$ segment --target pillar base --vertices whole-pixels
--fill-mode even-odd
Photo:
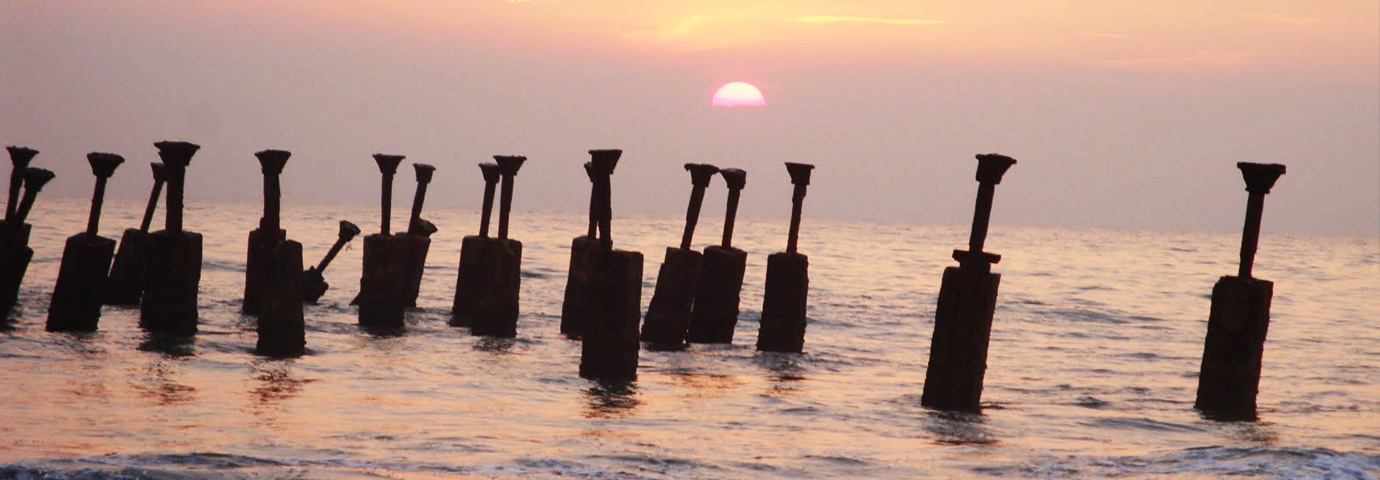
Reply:
[[[20,287],[34,252],[28,245],[28,238],[32,227],[28,224],[13,224],[0,220],[0,324],[7,320],[9,312],[17,303]]]
[[[115,240],[82,233],[67,238],[55,287],[51,298],[46,325],[46,331],[68,331],[89,332],[97,330],[101,310],[106,279],[105,275],[110,266],[116,245]]]
[[[380,234],[375,234],[364,237],[363,268],[359,293],[351,303],[358,306],[359,322],[362,327],[388,330],[404,328],[405,288],[404,284],[407,274],[405,257],[406,249],[405,240],[402,235],[397,236]]]
[[[1257,416],[1257,398],[1264,346],[1269,324],[1269,313],[1272,299],[1273,283],[1263,279],[1223,276],[1214,286],[1198,386],[1194,408],[1203,412],[1208,417],[1221,420],[1255,420]]]
[[[798,353],[802,352],[806,327],[806,313],[808,290],[808,257],[797,253],[781,252],[769,255],[761,322],[756,350],[763,351]]]
[[[120,241],[110,269],[103,300],[106,305],[121,306],[139,306],[145,288],[147,264],[151,255],[151,239],[149,234],[138,229],[126,229]]]
[[[396,235],[403,244],[404,252],[403,256],[405,277],[403,295],[402,299],[406,307],[411,308],[416,307],[425,268],[426,259],[431,241],[427,236],[406,233]]]
[[[966,267],[947,267],[944,272],[935,318],[935,323],[921,404],[930,408],[968,412],[979,412],[991,329],[1001,275]]]
[[[152,332],[185,335],[196,334],[198,317],[197,302],[202,263],[202,237],[199,233],[185,231],[177,232],[163,230],[150,234],[151,248],[146,274],[146,288],[141,307],[140,326]]]
[[[261,265],[263,274],[263,290],[260,294],[256,349],[257,354],[274,357],[296,357],[305,353],[305,332],[303,308],[302,246],[299,242],[287,240],[266,251]]]
[[[675,347],[684,346],[690,325],[691,310],[704,256],[696,251],[671,247],[666,250],[665,259],[660,268],[654,293],[648,308],[641,333],[641,340],[662,346]]]
[[[286,231],[281,229],[271,232],[260,228],[249,232],[246,262],[244,294],[242,304],[242,312],[249,315],[258,315],[268,279],[267,266],[268,259],[272,254],[272,249],[286,240]]]
[[[705,249],[700,279],[697,283],[687,338],[690,343],[731,343],[739,314],[740,297],[747,256],[745,251],[733,247],[711,246]]]
[[[563,335],[579,338],[584,334],[594,307],[592,303],[592,285],[602,253],[597,238],[588,236],[575,237],[572,243],[568,277],[563,299],[560,330]]]
[[[640,306],[642,279],[643,255],[638,252],[614,250],[601,255],[603,259],[594,276],[590,301],[594,306],[583,339],[579,375],[584,378],[614,381],[628,381],[636,378],[640,345],[638,333],[638,326],[641,315]]]
[[[515,338],[517,320],[519,313],[520,273],[522,253],[522,244],[518,241],[476,236],[470,236],[463,239],[455,297],[452,308],[452,326],[470,326],[473,335]]]

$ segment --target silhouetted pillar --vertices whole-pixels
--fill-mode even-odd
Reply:
[[[150,234],[151,253],[146,269],[146,288],[142,304],[140,325],[149,331],[176,334],[194,334],[197,330],[198,313],[197,304],[202,262],[202,236],[198,233],[183,230],[183,203],[186,169],[200,146],[186,142],[163,141],[154,144],[168,173],[165,229]]]
[[[786,167],[794,185],[792,215],[788,237],[787,251],[769,255],[762,313],[757,348],[761,351],[800,353],[803,349],[806,326],[806,313],[808,289],[808,257],[797,252],[797,243],[803,204],[813,165],[786,162]]]
[[[582,337],[594,307],[589,302],[593,299],[591,287],[598,263],[600,252],[597,231],[598,220],[600,213],[597,177],[592,162],[586,162],[583,166],[592,185],[587,235],[576,237],[572,241],[567,283],[564,292],[561,320],[561,333],[571,337]]]
[[[594,270],[590,276],[588,305],[592,309],[583,333],[580,375],[585,378],[605,380],[635,380],[639,353],[638,324],[641,317],[640,306],[643,258],[641,253],[613,249],[611,234],[611,189],[610,178],[621,155],[621,150],[592,150],[591,174],[594,178],[599,230],[599,237]]]
[[[116,244],[115,240],[99,236],[99,223],[107,180],[124,160],[122,156],[106,153],[89,153],[87,158],[96,180],[88,223],[86,231],[69,237],[66,242],[55,287],[50,302],[46,324],[46,331],[96,331],[100,317],[105,279],[113,256]]]
[[[25,199],[34,198],[44,185],[53,178],[53,174],[46,170],[32,168],[28,166],[38,151],[24,147],[11,146],[7,148],[13,166],[5,219],[0,222],[0,325],[6,321],[10,310],[17,302],[19,289],[34,251],[27,245],[31,228],[17,213],[21,206],[20,191],[23,187]]]
[[[1254,257],[1258,243],[1263,209],[1263,201],[1279,177],[1285,174],[1286,166],[1279,164],[1242,163],[1237,164],[1244,177],[1249,195],[1240,256],[1239,276],[1222,276],[1213,289],[1210,314],[1194,407],[1209,417],[1222,420],[1255,420],[1257,416],[1256,402],[1273,290],[1273,282],[1251,277]]]
[[[999,262],[1001,256],[983,251],[995,187],[1016,160],[997,154],[977,155],[979,163],[976,176],[979,187],[968,251],[954,250],[953,257],[961,266],[945,268],[939,295],[929,360],[921,402],[923,406],[939,409],[973,412],[979,412],[991,328],[1001,275],[991,273],[991,264]]]
[[[413,163],[416,175],[417,185],[407,232],[401,236],[405,246],[406,272],[404,302],[407,307],[415,307],[425,269],[426,259],[431,241],[429,237],[438,230],[433,223],[423,219],[421,214],[428,186],[432,179],[436,167],[426,164]]]
[[[152,162],[151,167],[154,183],[140,227],[125,229],[117,250],[111,267],[103,297],[105,305],[138,306],[143,295],[146,279],[147,264],[150,254],[151,242],[148,231],[167,176],[166,167],[161,162]]]
[[[497,170],[502,179],[502,190],[500,202],[498,238],[487,238],[486,221],[481,222],[481,235],[465,238],[462,245],[461,278],[457,278],[457,296],[453,310],[456,314],[454,321],[459,324],[470,324],[472,334],[502,337],[515,337],[519,309],[520,287],[520,269],[523,243],[507,238],[515,176],[527,158],[519,156],[495,156]],[[490,167],[481,165],[486,181],[486,208],[483,216],[487,219],[492,205]]]
[[[405,283],[407,275],[406,246],[403,237],[390,234],[391,198],[393,177],[404,156],[376,154],[373,157],[382,175],[382,220],[380,233],[366,236],[364,240],[363,265],[360,291],[351,304],[359,307],[360,326],[386,330],[396,330],[404,327]]]
[[[358,226],[348,221],[340,220],[338,238],[318,265],[311,267],[302,273],[303,279],[303,298],[304,302],[315,304],[328,289],[329,285],[325,280],[323,275],[326,269],[342,248],[361,232]]]
[[[659,270],[656,286],[643,325],[641,335],[641,340],[665,347],[679,347],[684,345],[689,327],[691,310],[701,270],[703,255],[691,249],[694,231],[697,224],[705,190],[719,169],[713,165],[701,164],[685,164],[684,168],[692,174],[692,190],[687,212],[686,223],[679,248],[667,247],[664,261]]]
[[[261,166],[264,188],[263,212],[257,228],[249,233],[242,310],[245,314],[254,315],[258,314],[263,290],[268,281],[268,277],[265,263],[273,249],[286,240],[286,232],[281,228],[280,217],[280,202],[281,196],[280,175],[291,153],[279,150],[265,150],[255,154]]]
[[[740,296],[745,270],[747,255],[745,251],[732,247],[732,237],[741,190],[745,187],[746,172],[740,169],[724,169],[719,172],[724,178],[729,190],[721,245],[707,247],[704,252],[703,264],[695,293],[687,339],[690,343],[731,343],[739,314]]]
[[[280,150],[264,150],[256,153],[264,178],[264,212],[258,228],[250,233],[245,298],[245,312],[258,314],[256,351],[261,355],[276,357],[294,357],[305,353],[305,330],[303,310],[304,292],[302,270],[302,244],[286,238],[286,231],[281,228],[281,196],[280,175],[291,154]]]

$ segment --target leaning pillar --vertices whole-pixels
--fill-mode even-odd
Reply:
[[[695,293],[687,338],[690,343],[732,343],[739,313],[741,289],[745,272],[747,253],[731,246],[737,208],[741,192],[745,186],[746,172],[740,169],[723,169],[719,172],[725,179],[729,191],[721,245],[710,246],[705,249],[702,269]]]
[[[115,240],[99,236],[99,224],[107,180],[124,160],[122,156],[106,153],[91,153],[86,156],[96,180],[86,231],[69,237],[66,242],[55,287],[50,302],[46,324],[46,331],[69,331],[90,332],[96,330],[101,313],[106,275],[111,263],[116,244]]]
[[[692,174],[692,190],[687,211],[686,223],[679,248],[667,247],[664,261],[660,268],[653,296],[649,305],[641,332],[641,340],[666,348],[678,348],[684,346],[690,325],[690,317],[697,284],[701,273],[703,254],[692,249],[693,234],[697,224],[705,191],[713,177],[719,170],[716,166],[704,164],[685,164],[684,168]]]
[[[813,165],[789,162],[785,164],[794,186],[792,215],[786,251],[769,255],[763,306],[757,346],[758,351],[802,353],[806,326],[806,313],[808,289],[808,257],[797,252],[798,236],[803,204]]]
[[[596,222],[599,236],[595,269],[591,276],[588,304],[591,309],[582,339],[581,361],[579,371],[580,377],[610,381],[629,381],[636,378],[640,345],[638,334],[638,324],[641,317],[640,307],[643,257],[640,252],[614,250],[611,234],[611,176],[621,155],[622,150],[593,150],[590,170],[595,184]]]
[[[155,144],[168,173],[166,229],[151,233],[151,254],[147,266],[145,294],[141,306],[140,326],[151,332],[188,335],[196,333],[198,318],[197,300],[202,263],[202,237],[199,233],[183,230],[183,204],[186,168],[200,147],[192,143],[164,141]]]

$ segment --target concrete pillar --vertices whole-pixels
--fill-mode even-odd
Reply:
[[[29,167],[30,162],[40,152],[25,147],[9,146],[7,150],[12,161],[12,169],[6,214],[4,220],[0,222],[0,325],[6,321],[10,310],[17,302],[19,289],[33,253],[27,244],[31,227],[21,219],[15,218],[20,206],[20,194],[21,186],[25,191],[25,198],[29,196],[27,191],[32,190],[34,199],[43,186],[54,176],[46,170]]]
[[[647,311],[641,334],[642,341],[655,344],[662,348],[679,348],[684,345],[690,324],[690,315],[701,271],[703,255],[692,249],[693,234],[698,221],[705,191],[714,176],[719,170],[714,165],[698,164],[685,164],[684,168],[692,174],[692,190],[687,212],[686,222],[679,248],[667,247],[664,261],[660,268],[652,300]]]
[[[472,334],[512,338],[516,336],[516,325],[519,312],[520,284],[520,272],[522,253],[522,242],[507,238],[515,176],[527,157],[499,155],[494,157],[502,180],[498,238],[488,238],[486,230],[481,227],[481,236],[465,238],[462,248],[462,269],[466,269],[466,290],[472,292],[468,318]],[[492,205],[491,200],[486,197],[486,204]],[[465,260],[464,255],[469,255],[471,259]]]
[[[1269,325],[1269,315],[1273,290],[1273,282],[1251,277],[1254,258],[1258,244],[1263,208],[1263,199],[1286,169],[1283,164],[1237,163],[1244,176],[1249,196],[1241,250],[1238,276],[1222,276],[1213,289],[1210,314],[1195,403],[1195,407],[1207,417],[1220,420],[1257,420],[1257,399],[1264,345]]]
[[[595,200],[599,238],[594,270],[590,277],[588,305],[592,308],[583,332],[580,374],[584,378],[619,381],[635,379],[640,348],[638,325],[641,315],[640,307],[643,258],[641,253],[614,249],[611,234],[611,176],[621,155],[621,150],[593,150],[590,172],[595,181]]]
[[[55,287],[50,302],[46,324],[46,331],[96,331],[100,317],[106,276],[112,260],[116,243],[111,239],[99,236],[99,223],[107,180],[124,160],[122,156],[106,153],[90,153],[87,157],[96,181],[86,232],[75,234],[67,239]]]
[[[291,153],[279,150],[266,150],[256,153],[264,179],[263,203],[264,211],[257,228],[249,233],[246,259],[245,284],[242,305],[243,314],[258,315],[265,285],[268,283],[267,264],[271,252],[286,239],[286,232],[281,228],[280,221],[281,188],[280,175]]]
[[[402,235],[406,251],[404,255],[406,263],[405,269],[406,275],[404,289],[404,304],[408,307],[415,307],[425,269],[426,259],[431,241],[429,237],[438,230],[433,223],[422,218],[421,214],[428,186],[432,179],[435,169],[432,165],[414,163],[417,185],[407,232]]]
[[[150,235],[150,257],[147,265],[145,293],[141,306],[140,326],[152,332],[185,335],[194,334],[197,330],[198,314],[197,303],[202,261],[202,236],[198,233],[183,230],[183,202],[186,169],[200,146],[186,142],[164,141],[155,143],[168,174],[167,191],[167,211],[165,228]]]
[[[745,272],[747,253],[731,245],[738,201],[745,184],[746,172],[739,169],[724,169],[719,172],[724,178],[729,188],[722,244],[705,248],[700,278],[696,287],[687,340],[692,343],[731,343],[738,318],[741,289]]]
[[[139,306],[145,287],[147,265],[150,254],[151,243],[149,232],[153,216],[167,176],[166,168],[161,162],[152,162],[151,166],[154,183],[140,227],[126,229],[120,241],[109,273],[103,299],[106,305],[127,306]]]
[[[598,219],[600,215],[597,175],[593,168],[593,162],[586,162],[583,166],[592,186],[589,214],[588,231],[586,235],[574,238],[572,242],[567,283],[564,292],[560,329],[561,333],[570,337],[578,338],[583,335],[593,309],[593,295],[591,290],[601,253],[597,233]]]
[[[405,157],[397,155],[374,154],[374,159],[382,175],[382,220],[380,233],[364,237],[363,268],[359,293],[351,303],[359,308],[359,322],[362,327],[382,332],[396,332],[404,328],[404,316],[407,269],[405,238],[391,234],[390,227],[392,183],[398,166]]]
[[[968,251],[955,250],[953,256],[961,266],[945,268],[939,295],[929,359],[921,402],[923,406],[936,409],[975,412],[979,412],[991,328],[1001,275],[991,273],[991,264],[999,262],[1001,256],[983,251],[990,215],[995,185],[999,184],[1005,172],[1016,163],[1016,159],[996,154],[977,155],[979,163],[976,176],[979,187]]]
[[[794,185],[792,215],[788,239],[787,251],[769,255],[761,322],[757,344],[758,351],[802,353],[806,326],[806,311],[808,291],[808,257],[797,253],[798,236],[803,204],[813,165],[786,162],[786,167]]]

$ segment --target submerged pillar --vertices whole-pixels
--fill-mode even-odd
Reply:
[[[28,245],[31,226],[25,222],[28,209],[22,208],[25,202],[31,207],[37,195],[44,185],[55,176],[47,170],[29,167],[30,162],[40,152],[25,147],[7,146],[12,164],[7,207],[5,218],[0,223],[0,325],[6,321],[10,311],[17,302],[19,290],[34,252]],[[22,201],[20,197],[21,186],[24,192]],[[18,214],[21,209],[26,213],[22,216]]]
[[[1241,248],[1238,276],[1222,276],[1214,287],[1195,403],[1195,408],[1211,418],[1222,420],[1254,420],[1258,417],[1256,402],[1273,290],[1273,282],[1252,277],[1253,262],[1259,239],[1264,197],[1287,169],[1283,164],[1237,163],[1243,175],[1249,195]]]
[[[1001,256],[983,251],[989,222],[995,185],[999,184],[1005,172],[1016,163],[1015,159],[995,154],[977,155],[979,163],[976,176],[979,187],[968,251],[954,250],[953,257],[961,266],[945,268],[939,295],[929,360],[921,403],[930,408],[971,412],[979,412],[991,328],[1001,275],[991,273],[991,264],[999,262]]]
[[[311,267],[302,272],[303,281],[303,302],[315,304],[329,288],[329,284],[324,280],[324,272],[343,247],[362,231],[350,221],[341,220],[337,239],[318,265]]]
[[[803,203],[814,165],[786,162],[786,166],[794,187],[792,199],[793,203],[787,250],[769,255],[762,313],[757,347],[759,351],[802,353],[806,324],[806,313],[808,289],[808,257],[797,252],[798,235]]]
[[[245,304],[247,313],[252,302],[258,315],[256,351],[261,355],[276,357],[295,357],[305,353],[305,331],[303,307],[302,245],[298,242],[287,239],[285,230],[281,228],[280,208],[281,190],[279,179],[282,171],[291,154],[280,150],[267,150],[256,153],[264,178],[264,212],[259,228],[249,234],[249,259],[257,259],[253,270],[247,269]],[[256,290],[251,290],[249,285],[257,285]]]
[[[741,190],[745,187],[746,171],[739,169],[722,169],[719,173],[724,177],[729,191],[721,245],[711,246],[705,248],[700,277],[696,286],[687,339],[690,343],[732,343],[735,328],[738,320],[741,289],[745,272],[747,253],[732,246],[732,237]]]
[[[578,338],[583,335],[593,309],[591,303],[593,278],[596,271],[600,252],[597,231],[599,212],[598,184],[592,162],[586,162],[583,166],[592,185],[589,210],[588,231],[586,235],[577,237],[572,241],[567,283],[564,292],[560,329],[561,333],[568,336]]]
[[[685,164],[684,168],[692,174],[692,191],[687,210],[686,222],[680,246],[667,248],[664,261],[659,270],[656,286],[644,320],[641,335],[641,340],[665,347],[676,348],[684,346],[690,325],[690,316],[704,255],[692,249],[693,234],[698,221],[705,191],[719,169],[713,165],[701,164]]]
[[[492,207],[492,183],[489,176],[490,168],[481,165],[486,181],[485,206],[479,237],[466,237],[462,246],[461,273],[465,277],[457,279],[457,301],[452,310],[462,316],[457,321],[470,324],[472,334],[512,338],[516,336],[516,324],[519,313],[520,283],[520,269],[523,243],[507,238],[515,176],[527,158],[520,156],[495,156],[497,171],[502,180],[499,217],[498,238],[487,238],[487,219]],[[461,290],[465,292],[462,305]]]
[[[391,235],[390,226],[392,183],[398,166],[405,157],[397,155],[375,154],[373,157],[382,175],[382,220],[380,233],[369,235],[364,238],[363,267],[359,293],[351,303],[358,306],[359,322],[362,327],[389,330],[398,330],[404,327],[406,247],[403,237]]]
[[[611,234],[611,176],[621,155],[622,150],[592,150],[590,168],[595,187],[596,220],[599,236],[594,261],[595,267],[591,273],[587,304],[591,310],[583,334],[579,375],[585,378],[612,381],[635,380],[640,346],[638,332],[642,279],[643,255],[638,252],[614,250]]]
[[[429,237],[438,230],[432,222],[425,220],[421,216],[428,186],[433,177],[435,167],[428,164],[413,163],[417,184],[407,232],[401,236],[405,245],[406,273],[404,297],[406,307],[415,307],[425,269],[426,259],[431,241]]]
[[[46,331],[77,331],[88,332],[96,330],[101,312],[106,274],[110,266],[116,244],[115,240],[99,236],[99,224],[107,180],[124,160],[122,156],[106,153],[89,153],[87,158],[96,180],[86,231],[69,237],[66,242],[55,287],[50,302],[46,324]]]
[[[152,162],[151,167],[154,183],[140,227],[125,229],[119,244],[108,276],[103,298],[106,305],[139,306],[145,288],[147,263],[150,255],[151,241],[149,235],[149,230],[167,175],[166,166],[160,162]]]
[[[141,307],[140,326],[152,332],[190,335],[197,331],[198,312],[197,307],[199,283],[202,263],[202,236],[198,233],[183,230],[183,203],[186,169],[200,146],[187,142],[165,141],[155,143],[168,174],[165,229],[150,234],[150,253],[146,274],[146,288]]]

